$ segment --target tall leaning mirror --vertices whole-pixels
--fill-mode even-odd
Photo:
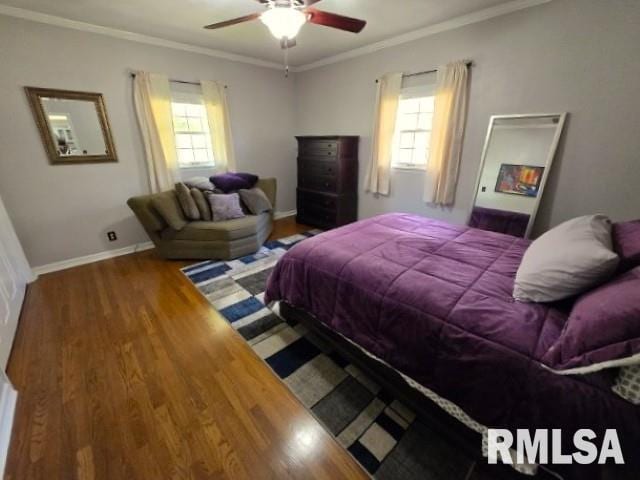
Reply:
[[[491,117],[485,141],[472,210],[469,221],[470,226],[526,238],[530,236],[537,212],[556,151],[566,118],[566,113],[552,114],[496,115]]]
[[[108,162],[116,162],[117,158],[108,118],[102,94],[32,87],[25,87],[38,129],[51,164],[62,164]]]

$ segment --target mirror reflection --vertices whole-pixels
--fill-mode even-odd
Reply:
[[[541,197],[565,118],[565,114],[554,114],[550,115],[516,115],[492,117],[486,139],[473,209],[469,224],[474,227],[524,237],[529,235]]]
[[[54,139],[57,150],[60,155],[106,155],[107,151],[95,103],[91,101],[74,100],[58,98],[42,97],[41,102],[48,121],[49,127]]]

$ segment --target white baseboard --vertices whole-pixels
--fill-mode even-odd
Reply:
[[[35,267],[32,269],[34,276],[66,269],[99,261],[153,248],[154,248],[153,242],[144,242],[117,249],[105,251],[80,257],[72,258]]]
[[[80,257],[72,258],[35,267],[32,270],[34,278],[39,275],[62,270],[103,260],[153,248],[154,246],[152,242],[144,242],[117,249],[105,251]],[[273,216],[276,220],[296,215],[296,210],[288,211],[276,211]]]
[[[17,400],[17,392],[10,383],[5,375],[3,375],[0,393],[0,478],[4,478],[4,472],[10,444],[16,404]]]
[[[274,214],[274,219],[277,220],[288,217],[293,216],[297,214],[297,210],[291,210],[289,211],[276,211]]]

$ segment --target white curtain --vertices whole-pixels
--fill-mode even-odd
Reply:
[[[214,160],[216,164],[216,168],[224,171],[236,171],[236,165],[231,130],[229,110],[227,101],[226,92],[224,85],[217,82],[203,80],[201,83],[203,96],[211,135]]]
[[[424,198],[426,202],[442,206],[448,206],[454,204],[467,110],[468,82],[468,68],[465,61],[451,63],[438,69],[435,99],[435,106],[431,139],[430,156],[425,177],[425,187]]]
[[[393,137],[395,130],[396,118],[402,82],[402,73],[388,73],[378,79],[377,88],[376,105],[372,143],[372,154],[365,181],[365,191],[385,195],[389,194],[391,160],[392,154]]]
[[[168,78],[164,75],[145,72],[137,72],[134,79],[134,104],[143,140],[151,193],[172,189],[179,178],[179,170],[177,160],[173,127],[170,86]]]

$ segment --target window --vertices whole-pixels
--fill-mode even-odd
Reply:
[[[399,103],[393,145],[392,166],[398,168],[408,168],[425,169],[428,161],[434,108],[434,86],[403,89]]]
[[[214,165],[214,160],[208,121],[205,107],[200,94],[173,92],[172,97],[172,112],[178,163],[180,168],[199,167],[208,167]]]

